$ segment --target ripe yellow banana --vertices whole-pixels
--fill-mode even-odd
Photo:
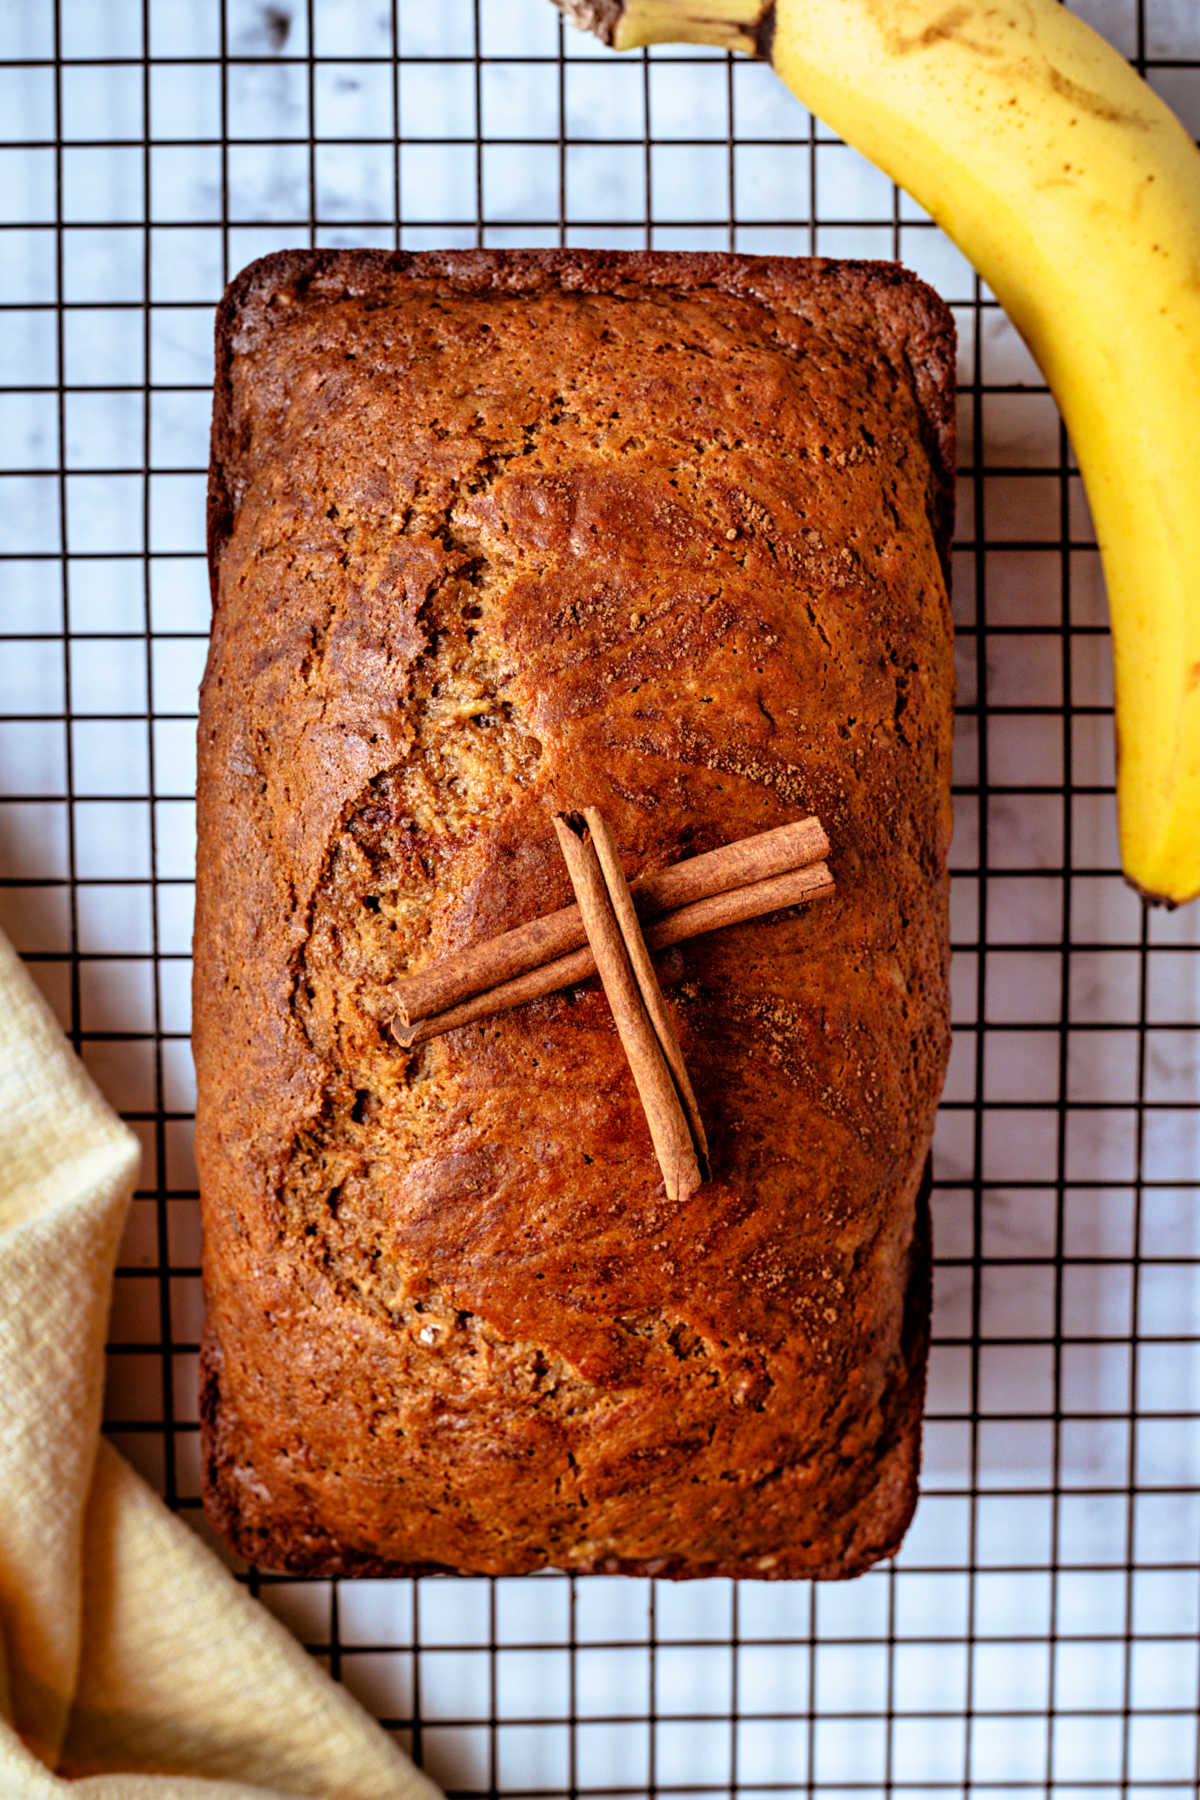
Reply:
[[[1106,574],[1114,643],[1120,832],[1124,873],[1146,895],[1176,904],[1200,894],[1200,153],[1178,120],[1117,52],[1055,0],[769,0],[559,0],[568,12],[619,50],[664,41],[703,42],[765,56],[802,102],[903,186],[962,248],[1007,310],[1043,371],[1065,418],[1085,482]]]

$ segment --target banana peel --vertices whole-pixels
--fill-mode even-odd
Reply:
[[[910,193],[969,257],[1024,337],[1063,413],[1083,476],[1105,571],[1113,636],[1121,855],[1126,878],[1148,898],[1176,905],[1200,895],[1200,152],[1180,122],[1119,53],[1057,0],[625,0],[558,0],[569,15],[619,50],[675,40],[702,43],[765,57],[804,104]]]

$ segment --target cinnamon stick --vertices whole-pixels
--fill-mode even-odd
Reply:
[[[834,880],[825,862],[818,862],[728,891],[710,894],[646,923],[643,936],[650,951],[657,952],[693,937],[826,896],[834,892]],[[394,1019],[391,1031],[406,1049],[427,1042],[459,1027],[520,1006],[593,977],[598,971],[590,948],[586,945],[538,966],[524,968],[510,978],[443,1011],[405,1025]]]
[[[582,813],[591,837],[621,934],[648,1017],[666,1060],[688,1124],[702,1180],[708,1177],[708,1147],[699,1108],[675,1030],[654,970],[610,827],[597,808],[585,808]]]
[[[631,901],[615,898],[609,883],[609,870],[602,864],[590,820],[576,813],[556,815],[554,825],[576,896],[587,937],[644,1110],[669,1201],[685,1200],[701,1184],[700,1152],[667,1053],[641,987],[635,963],[649,969],[649,955],[635,947],[641,935]]]
[[[421,1042],[423,1037],[408,1037],[409,1028],[460,1006],[475,996],[493,992],[586,945],[586,935],[577,903],[528,922],[483,943],[469,947],[393,984],[392,991],[401,1042]],[[631,886],[640,919],[646,920],[738,888],[815,863],[829,852],[828,839],[817,818],[809,817],[734,842],[634,879]],[[536,987],[536,994],[552,991],[567,981],[555,980],[550,987]]]

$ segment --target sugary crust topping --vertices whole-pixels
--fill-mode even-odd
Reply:
[[[499,1571],[540,1565],[846,1571],[891,1548],[912,1504],[923,1358],[913,1206],[946,1056],[945,866],[953,689],[944,569],[952,456],[953,332],[941,302],[890,266],[604,254],[415,256],[319,252],[270,258],[240,276],[221,309],[210,513],[215,632],[202,705],[196,996],[199,1133],[212,1346],[208,1438],[213,1513],[257,1556],[300,1566],[431,1563]],[[593,984],[405,1053],[388,1033],[387,984],[400,972],[568,899],[547,813],[590,803],[602,807],[634,869],[816,811],[832,837],[837,899],[681,946],[662,971],[714,1150],[714,1178],[683,1210],[668,1207],[605,1005]]]

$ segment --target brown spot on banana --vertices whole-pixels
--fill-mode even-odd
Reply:
[[[942,41],[960,40],[980,53],[995,54],[994,50],[966,38],[961,28],[970,21],[971,7],[958,4],[919,32],[907,35],[901,32],[891,32],[889,46],[902,56]]]
[[[981,56],[995,58],[999,53],[995,46],[969,36],[963,28],[970,24],[975,8],[969,4],[958,4],[948,7],[945,12],[918,31],[907,33],[895,26],[891,0],[870,0],[870,8],[889,52],[899,58],[944,42],[957,42]]]
[[[1051,90],[1096,117],[1108,122],[1126,124],[1142,130],[1148,127],[1148,120],[1134,111],[1116,106],[1103,95],[1063,74],[1057,67],[1050,65],[1047,70],[1047,81]]]

